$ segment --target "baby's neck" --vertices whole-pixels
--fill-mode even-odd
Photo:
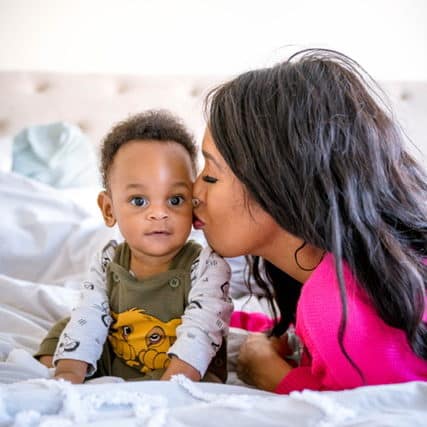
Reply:
[[[176,254],[169,254],[167,256],[159,257],[133,254],[135,253],[131,251],[130,269],[137,279],[143,279],[157,275],[164,272],[168,271],[172,260]]]

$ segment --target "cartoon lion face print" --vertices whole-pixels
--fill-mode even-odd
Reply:
[[[126,364],[135,368],[144,373],[154,369],[160,369],[167,368],[170,362],[167,352],[176,339],[176,329],[181,323],[181,319],[173,319],[168,322],[164,322],[154,316],[148,315],[143,310],[134,308],[121,313],[111,313],[114,320],[110,329],[109,340],[114,351],[117,356],[124,360]]]

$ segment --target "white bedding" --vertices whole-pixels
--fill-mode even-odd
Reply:
[[[116,230],[111,230],[103,226],[101,218],[96,213],[95,196],[98,189],[57,190],[17,174],[0,172],[0,205],[2,209],[0,228],[0,293],[1,297],[0,316],[0,356],[4,361],[11,349],[18,347],[33,353],[51,325],[69,312],[76,300],[78,286],[88,265],[92,251],[97,249],[111,237],[118,234]]]
[[[427,426],[427,385],[423,383],[411,383],[391,386],[369,387],[338,393],[295,393],[288,397],[266,394],[250,388],[240,386],[234,371],[238,347],[247,332],[231,328],[229,339],[229,380],[227,385],[193,384],[180,378],[171,383],[157,382],[143,382],[73,386],[47,379],[50,373],[31,357],[50,326],[68,313],[76,301],[79,286],[92,254],[111,238],[120,238],[118,231],[104,226],[96,205],[97,188],[58,190],[13,173],[0,172],[0,302],[0,426],[67,426],[72,425],[115,426],[119,417],[121,427],[149,425],[154,426],[297,426]],[[234,296],[237,309],[249,311],[266,311],[264,302],[255,296],[250,298],[242,294],[241,281],[242,266],[238,260],[232,260]]]
[[[389,427],[425,427],[427,418],[427,383],[415,382],[397,385],[363,387],[353,390],[338,392],[295,392],[288,396],[279,396],[238,386],[202,383],[195,384],[178,375],[169,382],[132,382],[113,384],[89,384],[73,386],[63,382],[38,380],[7,385],[0,388],[0,426],[31,427],[78,426],[129,427],[187,427],[234,427],[238,426],[255,427],[336,427],[370,427],[374,426]]]

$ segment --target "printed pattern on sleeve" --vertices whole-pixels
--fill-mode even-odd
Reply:
[[[212,359],[220,347],[224,336],[228,335],[228,326],[233,308],[233,304],[229,294],[231,270],[227,262],[209,247],[205,247],[193,264],[191,270],[191,288],[186,309],[182,318],[182,323],[177,329],[177,340],[169,349],[169,355],[174,355],[197,369],[203,377]]]
[[[60,359],[67,359],[80,360],[89,364],[88,369],[87,376],[92,375],[96,370],[96,364],[101,355],[108,332],[109,327],[112,321],[110,314],[106,285],[106,272],[108,265],[112,260],[117,246],[117,242],[112,240],[105,246],[103,250],[96,254],[91,264],[89,272],[88,279],[82,283],[81,288],[79,305],[72,311],[70,320],[61,335],[53,360],[54,366]]]

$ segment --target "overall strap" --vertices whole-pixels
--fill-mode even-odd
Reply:
[[[195,260],[199,255],[202,249],[201,245],[192,240],[189,240],[178,253],[174,258],[170,266],[170,271],[178,268],[186,271],[190,271],[191,267]]]
[[[126,270],[130,270],[130,264],[131,252],[129,247],[127,243],[125,242],[124,242],[117,246],[114,257],[113,261],[121,266]]]

